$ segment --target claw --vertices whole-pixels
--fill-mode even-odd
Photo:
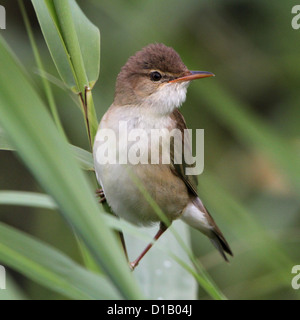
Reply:
[[[102,203],[106,201],[106,199],[107,198],[103,197],[99,200],[99,203]]]
[[[103,189],[97,189],[95,193],[96,193],[96,197],[99,197],[100,198],[99,203],[102,203],[106,201],[106,199]]]
[[[129,262],[129,267],[131,269],[129,270],[133,272],[136,266],[137,266],[136,261],[132,261],[134,262]]]

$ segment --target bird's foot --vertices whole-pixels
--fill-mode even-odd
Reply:
[[[100,201],[99,199],[99,203],[102,203],[106,201],[106,198],[104,194],[103,189],[97,189],[96,192],[96,197],[99,197]]]
[[[136,260],[132,262],[129,262],[129,266],[131,271],[135,271],[134,270],[137,266],[139,262],[139,261]]]

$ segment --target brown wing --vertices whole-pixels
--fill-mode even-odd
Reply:
[[[186,175],[185,170],[187,167],[191,167],[194,165],[188,165],[185,161],[183,154],[181,156],[181,164],[174,164],[174,142],[171,146],[171,158],[173,166],[174,173],[180,177],[185,183],[188,188],[189,193],[195,196],[192,201],[198,207],[201,212],[205,213],[207,218],[209,222],[212,227],[212,233],[210,239],[215,246],[226,261],[228,261],[224,251],[233,256],[233,254],[228,243],[212,217],[206,208],[202,203],[198,196],[197,189],[198,181],[197,176],[193,175]],[[188,139],[184,139],[184,129],[188,129],[187,128],[185,121],[182,115],[177,108],[172,114],[172,118],[176,121],[177,125],[177,129],[181,130],[182,142],[182,150],[184,150],[183,145],[187,143],[185,150],[186,152],[190,152],[190,157],[192,154],[192,149]]]
[[[173,165],[174,173],[180,177],[184,181],[187,186],[190,193],[198,197],[197,190],[198,180],[196,175],[186,175],[186,168],[194,166],[186,163],[183,153],[183,151],[181,155],[181,164],[176,164],[174,160],[175,156],[174,155],[174,140],[171,144],[171,160]],[[182,151],[184,150],[190,154],[186,156],[192,156],[192,148],[189,142],[188,137],[184,137],[184,129],[187,129],[186,123],[183,116],[178,109],[175,109],[171,116],[175,121],[176,119],[177,127],[181,132],[182,140]],[[185,149],[183,148],[185,143]]]

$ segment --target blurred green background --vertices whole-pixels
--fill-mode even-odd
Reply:
[[[89,18],[101,31],[101,65],[100,78],[93,92],[98,118],[102,116],[113,100],[115,80],[120,69],[131,55],[149,43],[158,42],[174,47],[190,70],[207,70],[216,74],[215,78],[195,82],[189,87],[187,99],[181,110],[190,128],[205,128],[205,171],[199,178],[199,193],[208,206],[232,247],[235,255],[229,266],[223,263],[212,246],[208,247],[202,236],[191,230],[192,243],[194,251],[220,288],[229,299],[299,299],[300,292],[291,287],[293,264],[300,264],[299,240],[300,186],[299,164],[300,160],[300,66],[299,62],[300,42],[300,30],[294,30],[291,25],[292,16],[291,11],[296,1],[239,0],[184,0],[143,0],[114,1],[86,0],[77,2]],[[38,209],[0,206],[0,220],[26,231],[61,249],[76,260],[81,261],[73,235],[59,215]],[[0,1],[7,9],[7,29],[0,31],[15,53],[25,66],[43,96],[36,65],[16,0]],[[0,190],[42,191],[27,170],[13,153],[0,151]],[[74,103],[69,94],[58,85],[53,85],[56,101],[63,124],[71,143],[89,149],[81,111],[73,107]],[[46,70],[50,75],[58,76],[42,35],[30,1],[24,1],[30,18]],[[12,271],[13,275],[29,299],[61,299],[59,295],[32,282]],[[198,295],[199,299],[207,298],[205,292],[199,289]]]

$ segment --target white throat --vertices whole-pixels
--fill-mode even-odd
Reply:
[[[141,103],[140,107],[146,108],[148,113],[151,111],[155,114],[159,115],[167,115],[173,112],[175,108],[179,108],[186,99],[187,88],[189,84],[189,80],[185,82],[177,83],[168,83],[162,86],[155,92],[148,97]]]

